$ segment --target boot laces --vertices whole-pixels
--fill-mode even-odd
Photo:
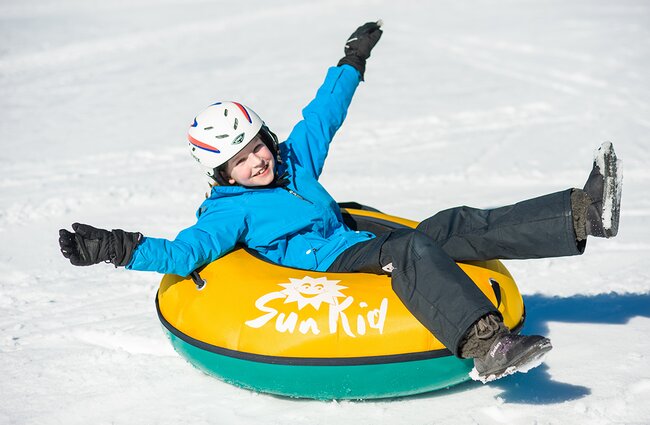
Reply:
[[[500,328],[500,324],[494,315],[490,314],[480,319],[474,326],[474,331],[477,338],[484,340],[490,339],[498,332]]]

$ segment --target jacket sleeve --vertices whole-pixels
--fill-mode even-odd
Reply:
[[[328,151],[330,142],[343,122],[355,91],[360,81],[360,73],[350,65],[343,65],[339,67],[330,67],[324,82],[317,92],[316,96],[302,111],[303,118],[293,129],[285,143],[293,153],[295,159],[300,166],[312,173],[315,178],[320,177]]]
[[[239,220],[234,218],[239,214],[231,214],[225,217],[221,214],[207,212],[200,216],[198,222],[194,225],[181,231],[173,241],[160,238],[145,237],[141,243],[134,252],[132,260],[126,267],[128,269],[144,271],[155,271],[161,273],[170,273],[182,276],[187,276],[197,268],[217,259],[233,249],[245,232],[245,224],[243,218]]]

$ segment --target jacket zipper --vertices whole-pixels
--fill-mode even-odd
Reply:
[[[302,196],[288,187],[289,186],[284,186],[283,188],[291,194],[297,197],[302,200],[306,201],[312,205],[314,205],[314,203],[307,199]],[[295,176],[296,174],[295,165],[293,161],[291,161],[290,165],[292,165],[293,169],[293,173],[291,173]],[[295,156],[295,154],[291,151],[290,155]]]
[[[309,203],[309,204],[313,205],[315,204],[311,201],[305,198],[296,192],[291,189],[287,187],[283,187],[284,191],[285,190],[292,195],[297,197],[298,198]],[[316,264],[317,267],[318,265],[318,258],[316,255],[317,248],[312,247],[307,251],[304,253],[308,255],[312,253]]]
[[[287,191],[291,194],[297,197],[302,200],[314,205],[314,203],[292,190],[287,187],[283,187],[283,189]]]

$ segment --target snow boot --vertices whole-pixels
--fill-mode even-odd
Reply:
[[[605,142],[595,151],[593,167],[583,190],[591,199],[591,203],[587,206],[586,215],[586,233],[593,236],[609,238],[617,235],[619,225],[622,178],[620,163],[617,159],[613,146],[610,142]]]
[[[553,348],[549,339],[542,336],[536,335],[529,336],[506,333],[498,336],[494,341],[488,352],[482,357],[478,357],[474,359],[474,368],[470,374],[471,378],[486,383],[517,372],[525,372],[541,364],[546,353]]]
[[[549,339],[541,336],[527,336],[512,334],[496,314],[488,314],[480,319],[470,328],[460,345],[460,356],[464,358],[473,358],[475,367],[470,373],[470,377],[475,380],[479,380],[485,383],[508,375],[518,371],[525,372],[541,364],[542,358],[552,347]]]
[[[508,328],[503,324],[501,318],[494,314],[487,314],[481,318],[472,325],[459,345],[459,356],[463,358],[474,358],[483,357],[489,350],[497,336],[504,334],[509,332]]]

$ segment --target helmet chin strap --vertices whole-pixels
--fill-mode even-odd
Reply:
[[[289,183],[290,182],[288,178],[289,174],[286,170],[283,174],[278,176],[276,171],[276,176],[274,180],[271,184],[270,186],[277,187],[282,187],[282,188],[286,187]]]
[[[227,186],[231,185],[223,178],[222,172],[222,168],[225,164],[214,168],[210,177],[220,186]]]
[[[264,124],[260,130],[259,134],[260,134],[264,143],[274,156],[277,164],[282,164],[283,162],[280,153],[279,144],[277,136]]]
[[[276,165],[274,169],[275,176],[273,181],[267,187],[286,187],[289,183],[288,174],[287,170],[279,176],[279,165],[283,164],[283,161],[281,157],[278,139],[276,135],[265,125],[263,125],[260,131],[263,141],[275,157]]]

